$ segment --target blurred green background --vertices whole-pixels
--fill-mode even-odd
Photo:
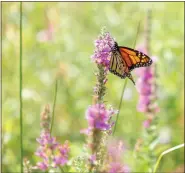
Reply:
[[[52,106],[53,101],[56,76],[59,76],[59,83],[56,108],[56,113],[54,125],[54,133],[58,140],[63,143],[66,139],[70,141],[71,146],[72,156],[77,156],[82,152],[82,148],[85,142],[85,136],[79,133],[80,129],[87,128],[87,123],[84,117],[86,108],[92,103],[93,88],[96,82],[95,74],[96,66],[90,58],[94,50],[94,41],[100,32],[101,26],[106,26],[108,30],[120,45],[132,47],[136,37],[137,28],[140,20],[141,29],[137,41],[137,45],[142,45],[143,41],[143,34],[147,9],[152,8],[152,14],[151,54],[158,57],[157,69],[158,95],[158,103],[160,107],[159,120],[159,128],[168,140],[160,146],[159,153],[164,150],[184,142],[184,49],[184,2],[23,2],[23,124],[24,156],[28,157],[32,163],[36,163],[36,158],[33,153],[38,145],[35,139],[40,135],[40,114],[44,105],[48,103]],[[20,3],[16,2],[2,2],[2,104],[2,129],[3,133],[2,140],[3,149],[2,158],[2,172],[14,172],[20,170],[20,157],[19,94],[19,28],[20,15],[19,11]],[[128,148],[131,154],[137,139],[141,136],[142,130],[142,123],[146,118],[144,114],[137,111],[137,106],[139,94],[132,82],[128,81],[116,133],[116,136],[124,141]],[[109,73],[108,78],[106,100],[108,104],[112,104],[114,108],[118,108],[121,93],[124,82],[125,81]],[[160,165],[160,172],[172,172],[183,167],[184,157],[184,149],[180,149],[165,156]],[[129,155],[125,163],[130,163],[132,171],[139,171],[135,165],[135,160]],[[134,70],[133,72],[134,78],[137,79]]]

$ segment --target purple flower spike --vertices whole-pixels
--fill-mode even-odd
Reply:
[[[144,112],[149,118],[151,113],[153,116],[153,117],[152,119],[148,119],[143,122],[143,126],[144,128],[148,128],[151,126],[152,120],[154,117],[154,114],[158,112],[159,110],[159,108],[156,102],[156,97],[157,99],[156,92],[156,85],[155,66],[158,58],[154,56],[150,58],[153,60],[153,65],[148,67],[142,68],[137,69],[136,72],[139,77],[139,78],[136,83],[136,87],[139,94],[140,94],[139,98],[139,102],[137,106],[137,110],[140,112]],[[140,50],[140,51],[147,54],[147,50],[143,47],[137,49]]]
[[[95,63],[99,64],[104,66],[106,70],[108,70],[110,62],[110,53],[113,47],[115,42],[113,38],[110,34],[109,32],[102,31],[102,33],[95,42],[95,49],[94,53],[91,57]]]
[[[138,111],[147,113],[152,111],[152,112],[156,113],[156,111],[154,110],[150,110],[153,104],[152,99],[153,95],[155,95],[155,90],[154,92],[155,86],[154,80],[155,82],[155,76],[154,71],[152,66],[148,67],[142,68],[136,70],[137,75],[138,73],[139,78],[136,83],[136,86],[138,91],[140,95],[138,106],[137,105]],[[156,62],[156,60],[155,61],[152,62]],[[153,61],[153,56],[152,59]],[[156,57],[154,58],[157,59]]]
[[[57,142],[56,138],[51,136],[50,130],[49,128],[50,124],[50,120],[49,111],[50,113],[49,107],[50,106],[46,105],[41,115],[41,124],[42,130],[39,138],[36,139],[39,144],[39,146],[36,151],[35,154],[37,156],[41,159],[42,159],[42,161],[37,163],[36,166],[33,167],[33,169],[48,170],[53,167],[55,168],[59,166],[63,166],[63,165],[67,164],[68,160],[69,146],[67,141],[62,145]]]
[[[67,141],[62,145],[57,142],[55,138],[50,135],[49,131],[43,131],[40,136],[37,140],[40,145],[35,153],[35,155],[41,158],[42,158],[42,162],[38,162],[36,166],[35,167],[36,169],[45,170],[46,170],[50,167],[54,167],[61,166],[65,165],[68,161],[69,146]]]

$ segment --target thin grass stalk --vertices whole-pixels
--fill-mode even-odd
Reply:
[[[52,113],[52,117],[50,131],[50,135],[52,132],[54,121],[55,111],[56,101],[57,97],[58,85],[58,79],[56,79],[55,86],[55,91],[53,104]]]
[[[169,149],[164,151],[165,152],[162,152],[158,158],[156,163],[154,167],[153,173],[156,173],[156,171],[163,156],[171,152],[181,148],[184,147],[185,144],[181,144],[179,145],[178,145]]]
[[[58,87],[58,79],[56,79],[55,85],[54,98],[52,112],[51,124],[50,131],[50,135],[52,132],[54,121],[55,113],[55,109],[57,97]],[[62,167],[59,167],[62,173],[64,173],[64,171]]]
[[[114,125],[113,135],[114,135],[117,125],[117,123],[119,115],[121,108],[122,102],[123,98],[122,100],[124,93],[127,83],[127,79],[126,79],[123,87],[121,96],[119,105],[118,109],[119,111],[116,116],[115,127]]]
[[[118,120],[121,109],[124,92],[127,84],[127,77],[124,83],[121,96],[118,109],[118,114],[117,112],[116,119],[114,129],[112,135],[114,135],[116,130]],[[133,48],[135,48],[136,43],[139,32],[140,26],[140,20],[137,28],[137,30],[136,37],[133,44]]]
[[[21,158],[21,165],[20,163],[21,172],[23,172],[23,124],[22,109],[23,105],[22,104],[22,2],[20,2],[20,64],[19,71],[20,79],[20,83],[19,88],[20,86],[20,90],[19,94],[20,93],[19,97],[20,103],[20,144],[21,154],[20,152]]]

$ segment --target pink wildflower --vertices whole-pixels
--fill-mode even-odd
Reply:
[[[94,53],[91,58],[98,64],[100,64],[104,66],[106,70],[108,70],[110,61],[110,53],[113,47],[115,42],[113,38],[112,37],[109,32],[102,32],[101,36],[100,34],[97,40],[95,40],[95,49]]]

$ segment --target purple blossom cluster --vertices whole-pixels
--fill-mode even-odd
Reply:
[[[39,162],[37,162],[36,166],[33,167],[33,169],[47,170],[50,168],[55,168],[60,166],[64,166],[68,161],[69,150],[70,152],[68,141],[66,141],[63,145],[58,143],[56,140],[56,138],[51,136],[50,129],[49,130],[50,122],[49,112],[50,113],[49,105],[46,105],[43,112],[41,114],[41,124],[42,130],[39,138],[36,139],[36,140],[39,144],[39,146],[36,151],[35,154],[35,155],[41,159],[43,159]]]
[[[42,159],[42,161],[37,163],[35,169],[46,170],[51,167],[56,168],[56,167],[65,165],[68,161],[68,156],[70,149],[69,151],[69,146],[67,141],[62,145],[57,142],[55,137],[51,137],[50,133],[46,131],[43,131],[40,136],[38,139],[37,137],[37,141],[40,145],[35,153],[35,155]]]
[[[110,62],[110,53],[115,43],[114,39],[113,38],[110,34],[111,33],[107,32],[101,31],[103,32],[99,35],[97,40],[95,40],[95,49],[94,53],[91,57],[94,62],[96,63],[104,66],[106,70],[108,70]]]
[[[112,109],[114,108],[107,109],[105,105],[103,104],[94,104],[96,105],[89,106],[89,107],[86,112],[86,118],[88,122],[88,128],[84,130],[81,130],[82,133],[85,133],[89,135],[92,131],[93,129],[106,130],[110,130],[114,123],[115,122],[111,122],[111,117],[118,112]]]

